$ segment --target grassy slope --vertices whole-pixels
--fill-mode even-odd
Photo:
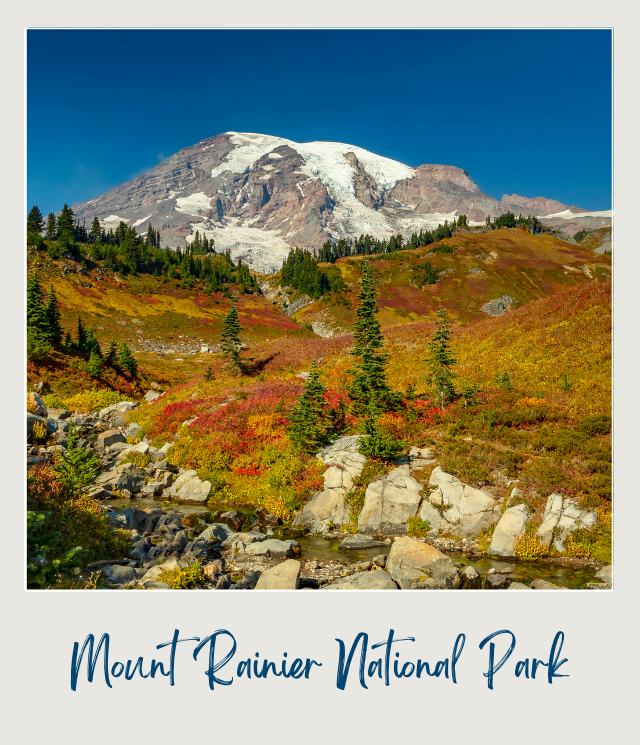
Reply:
[[[438,307],[445,307],[453,318],[467,322],[484,316],[481,305],[506,293],[511,296],[516,307],[554,292],[564,286],[585,284],[592,278],[601,279],[610,277],[610,257],[597,255],[587,248],[563,241],[549,234],[535,235],[519,229],[505,229],[484,233],[461,233],[437,244],[413,250],[372,257],[371,261],[379,279],[380,321],[386,326],[414,321],[431,316]],[[322,298],[301,310],[295,319],[308,324],[318,318],[327,319],[335,328],[348,329],[353,326],[359,268],[363,257],[352,257],[338,260],[337,265],[350,289],[347,303],[333,296]],[[416,286],[416,268],[427,261],[443,273],[436,285]],[[439,246],[451,247],[454,253],[444,254],[432,252]]]

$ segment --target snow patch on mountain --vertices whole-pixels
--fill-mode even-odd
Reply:
[[[128,225],[128,219],[119,216],[115,214],[111,214],[104,218],[99,220],[101,227],[107,230],[113,229],[117,228],[118,225],[121,221]]]
[[[612,218],[612,210],[607,210],[587,212],[573,212],[569,209],[568,209],[552,214],[537,216],[541,219],[547,219],[558,218],[568,220],[579,218],[594,217]]]
[[[197,192],[186,197],[176,199],[176,211],[180,212],[187,215],[198,217],[209,212],[211,205],[211,198],[202,192]]]
[[[148,216],[139,219],[132,224],[132,227],[135,228],[141,225],[152,217],[152,215],[148,215]]]
[[[283,262],[291,250],[289,244],[275,231],[256,228],[241,224],[236,217],[223,224],[204,222],[190,224],[194,235],[197,229],[201,236],[214,239],[217,252],[230,250],[232,259],[236,260],[240,258],[257,271],[264,273],[272,273],[280,270]],[[193,234],[187,237],[188,244],[195,238]]]
[[[211,170],[211,177],[214,178],[228,171],[238,174],[243,173],[262,157],[280,145],[293,144],[288,140],[277,137],[252,133],[244,133],[228,132],[229,139],[236,147],[228,153],[225,160]]]

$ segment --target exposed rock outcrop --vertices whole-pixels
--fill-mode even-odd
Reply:
[[[565,541],[570,533],[581,528],[589,528],[596,524],[597,516],[595,512],[580,510],[572,499],[564,497],[556,492],[548,496],[543,516],[542,522],[536,534],[542,544],[547,547],[553,546],[558,552],[563,552],[565,548]]]
[[[492,537],[489,552],[497,556],[510,557],[514,555],[514,546],[517,539],[525,532],[525,528],[529,513],[527,506],[523,504],[519,504],[508,508],[502,515],[495,528]]]
[[[452,560],[447,556],[429,544],[415,538],[404,536],[396,539],[393,544],[386,563],[386,570],[401,589],[418,589],[457,588],[460,584],[460,576]]]

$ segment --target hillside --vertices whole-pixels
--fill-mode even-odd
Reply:
[[[520,229],[502,229],[488,232],[463,232],[423,248],[370,257],[378,283],[379,320],[385,326],[412,322],[432,316],[439,307],[444,307],[454,319],[466,322],[501,312],[506,307],[517,307],[566,287],[609,278],[611,264],[609,256],[596,254],[590,248],[563,241],[547,233],[535,235]],[[337,260],[336,265],[349,290],[344,294],[330,294],[307,305],[293,317],[301,323],[320,324],[329,332],[338,333],[353,326],[357,284],[360,277],[359,266],[364,257],[351,257]],[[507,304],[494,302],[504,297]]]

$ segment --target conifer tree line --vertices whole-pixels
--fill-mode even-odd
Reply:
[[[380,423],[380,416],[386,412],[402,410],[405,397],[392,389],[387,380],[386,369],[387,356],[383,350],[384,339],[378,319],[374,277],[370,265],[366,261],[362,266],[356,324],[354,328],[354,341],[351,353],[353,360],[349,373],[348,393],[351,413],[359,418],[361,431],[360,451],[368,457],[389,460],[400,454],[403,445],[386,433]],[[336,425],[336,412],[330,409],[325,399],[325,388],[321,381],[319,368],[314,361],[300,397],[290,412],[289,437],[297,448],[313,455],[334,436],[340,433],[341,427]],[[456,397],[454,368],[455,362],[450,346],[450,326],[446,311],[442,309],[436,313],[436,329],[427,347],[425,380],[438,406],[444,406]],[[406,397],[412,401],[415,397],[414,386]]]
[[[184,249],[161,248],[160,232],[150,225],[144,235],[138,234],[134,228],[121,221],[115,229],[104,230],[96,216],[88,229],[77,222],[72,209],[65,204],[59,216],[49,213],[46,223],[37,205],[31,209],[27,218],[27,240],[29,244],[46,250],[52,258],[60,258],[68,254],[76,260],[86,260],[99,263],[107,269],[124,274],[148,274],[183,280],[189,283],[197,280],[201,281],[208,292],[217,292],[225,289],[231,283],[239,284],[243,294],[259,294],[260,290],[255,278],[240,259],[236,264],[232,260],[229,251],[217,253],[214,241],[196,231],[194,238]]]
[[[297,248],[289,253],[283,264],[280,277],[280,285],[284,287],[290,287],[298,290],[313,298],[317,298],[327,292],[334,291],[340,291],[346,287],[338,271],[328,272],[318,267],[318,259],[309,251]]]
[[[520,215],[516,216],[513,212],[506,212],[492,219],[490,215],[485,219],[485,226],[491,229],[523,227],[533,234],[538,234],[543,232],[543,226],[536,216],[528,217]]]
[[[27,357],[31,360],[40,360],[45,358],[53,349],[64,353],[84,356],[88,358],[84,368],[92,377],[99,377],[107,366],[120,374],[127,373],[133,378],[137,377],[138,371],[137,362],[126,342],[122,342],[118,345],[112,340],[105,355],[102,350],[94,330],[85,326],[79,317],[74,338],[68,330],[65,335],[61,322],[60,307],[52,286],[45,297],[36,274],[32,272],[27,281]]]

